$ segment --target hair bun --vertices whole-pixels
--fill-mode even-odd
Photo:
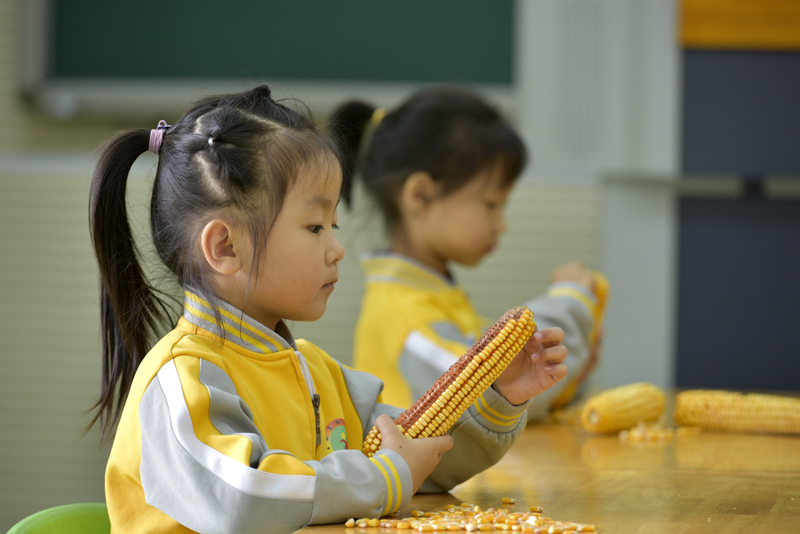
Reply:
[[[266,83],[256,86],[253,90],[254,94],[267,99],[271,100],[271,87]]]

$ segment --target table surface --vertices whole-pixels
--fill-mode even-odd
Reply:
[[[473,503],[483,508],[500,507],[504,496],[516,499],[513,510],[526,511],[532,505],[544,507],[544,515],[558,520],[593,524],[603,533],[661,534],[738,533],[800,533],[800,436],[754,435],[701,432],[695,435],[678,436],[666,444],[621,442],[617,435],[592,435],[576,425],[546,423],[528,426],[507,455],[496,465],[455,488],[449,493],[414,496],[409,507],[400,510],[400,517],[409,517],[411,510],[440,511],[448,504]],[[298,531],[304,534],[396,534],[402,531],[385,528],[348,529],[342,524],[307,527]]]

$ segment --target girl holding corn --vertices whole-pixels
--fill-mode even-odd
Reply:
[[[154,130],[133,129],[114,136],[101,154],[92,180],[90,226],[101,278],[102,356],[102,389],[95,416],[105,438],[116,431],[106,471],[106,498],[113,532],[292,532],[306,524],[340,522],[349,517],[377,517],[404,507],[419,488],[443,492],[497,461],[512,444],[524,426],[526,401],[564,376],[562,334],[554,328],[531,339],[496,383],[495,408],[517,424],[499,428],[478,414],[466,414],[445,437],[408,440],[391,422],[402,410],[382,403],[380,379],[345,367],[310,342],[294,340],[284,320],[313,321],[323,316],[345,252],[334,234],[342,178],[338,148],[307,117],[272,99],[267,85],[241,93],[202,99],[171,127],[162,121]],[[126,182],[133,162],[148,149],[159,157],[150,206],[150,226],[156,252],[184,291],[177,322],[170,306],[146,278],[126,213]],[[358,449],[373,423],[383,433],[383,447],[370,459]],[[530,360],[530,353],[541,354],[541,363]]]
[[[526,150],[518,134],[480,97],[464,90],[444,87],[421,90],[390,113],[358,100],[344,104],[335,113],[331,123],[345,155],[343,199],[349,204],[356,174],[381,214],[390,242],[389,250],[368,255],[362,263],[366,276],[366,287],[354,340],[354,366],[379,377],[385,382],[384,398],[393,404],[406,407],[418,399],[451,364],[469,348],[486,327],[486,321],[477,313],[464,289],[455,282],[448,267],[453,263],[474,266],[495,248],[506,225],[504,206],[526,162]],[[528,421],[542,419],[556,402],[564,402],[596,363],[597,345],[591,334],[598,322],[593,315],[598,304],[595,292],[597,275],[576,261],[553,270],[553,283],[546,294],[526,303],[540,328],[556,326],[564,330],[570,376],[538,397],[529,408]]]

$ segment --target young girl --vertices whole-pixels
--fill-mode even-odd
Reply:
[[[452,263],[473,266],[493,250],[506,226],[503,209],[527,158],[522,140],[491,106],[474,94],[454,88],[430,88],[417,93],[389,114],[362,102],[351,102],[339,107],[331,122],[345,155],[343,197],[348,204],[356,167],[367,192],[377,204],[390,238],[390,251],[369,255],[363,262],[366,278],[366,290],[355,335],[354,367],[379,376],[385,383],[384,400],[405,408],[422,395],[441,374],[478,338],[487,324],[475,310],[466,293],[454,280],[448,267]],[[588,373],[595,353],[589,343],[595,304],[593,275],[583,264],[573,263],[554,270],[553,283],[547,294],[528,303],[539,327],[560,326],[566,334],[564,345],[568,347],[567,365],[573,378]],[[567,384],[565,380],[534,400],[527,419],[542,419]]]
[[[307,524],[345,521],[349,517],[376,517],[405,507],[416,490],[445,491],[496,462],[516,439],[524,425],[527,400],[566,375],[560,330],[538,331],[485,397],[510,424],[499,426],[471,407],[452,429],[451,436],[407,440],[390,421],[402,410],[381,403],[381,382],[373,376],[344,367],[313,344],[293,338],[283,320],[319,320],[337,280],[344,251],[334,234],[342,173],[335,144],[317,131],[308,118],[272,100],[267,85],[243,93],[208,98],[198,103],[173,126],[123,132],[111,140],[100,158],[91,186],[91,230],[101,276],[103,387],[95,420],[107,436],[118,425],[106,472],[106,499],[114,532],[291,532]],[[125,185],[132,163],[149,148],[159,159],[152,193],[150,226],[157,254],[184,288],[183,311],[172,331],[151,346],[170,309],[145,279],[126,214]],[[360,452],[362,440],[374,423],[384,436],[383,447],[373,459]],[[524,352],[541,356],[535,363]]]

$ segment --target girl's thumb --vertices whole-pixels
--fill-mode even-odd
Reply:
[[[394,434],[398,434],[402,435],[400,431],[397,427],[394,422],[389,415],[384,414],[378,417],[375,422],[375,426],[384,438],[388,437],[390,435]]]

